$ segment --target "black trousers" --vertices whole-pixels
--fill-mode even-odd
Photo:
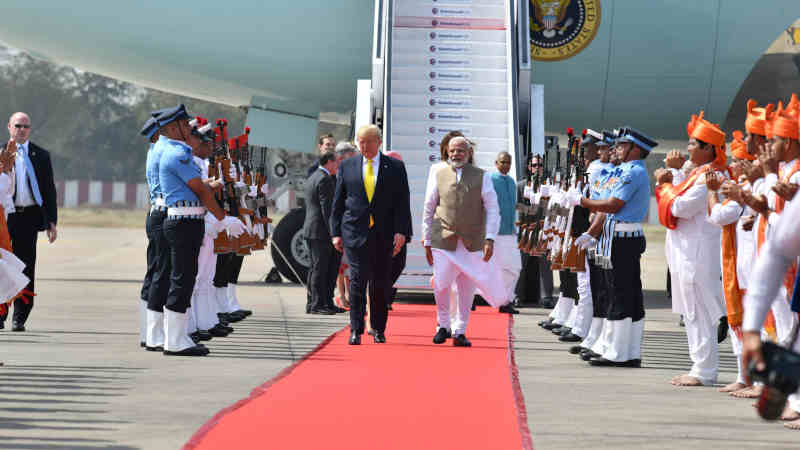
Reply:
[[[184,314],[189,306],[198,271],[198,257],[205,230],[204,220],[200,219],[168,219],[164,220],[164,233],[169,244],[170,258],[172,267],[168,293],[165,307],[171,311]]]
[[[515,294],[522,305],[533,304],[537,304],[541,303],[540,286],[540,266],[537,258],[526,253],[520,251],[521,259],[521,271],[515,289]]]
[[[392,257],[392,266],[390,278],[392,288],[390,293],[390,297],[387,301],[389,306],[392,304],[397,292],[397,289],[393,287],[396,283],[405,268],[407,260],[407,243],[401,249],[396,256]]]
[[[227,287],[229,283],[238,283],[238,280],[243,263],[245,257],[233,253],[217,254],[215,274],[213,284],[216,287]]]
[[[640,259],[646,248],[646,242],[644,237],[630,237],[626,238],[614,237],[612,245],[611,261],[613,268],[604,271],[609,300],[607,320],[622,320],[630,317],[635,322],[641,320],[645,316],[641,278]]]
[[[18,257],[26,266],[23,272],[30,280],[25,289],[35,293],[35,268],[38,231],[42,221],[41,210],[38,206],[26,208],[22,211],[9,214],[7,222],[14,255]],[[14,311],[12,320],[20,324],[24,324],[28,318],[34,304],[34,297],[26,295],[24,299],[19,297],[13,301]],[[8,311],[0,317],[0,321],[5,321]]]
[[[341,259],[341,255],[333,246],[330,239],[306,239],[307,244],[310,252],[311,264],[308,274],[306,287],[308,292],[306,310],[310,311],[314,309],[323,308],[331,309],[334,307],[333,296],[336,280]]]
[[[539,265],[540,287],[540,294],[541,298],[552,298],[554,289],[553,280],[553,272],[550,266],[550,264],[546,257],[536,256],[534,258]]]
[[[593,305],[593,318],[606,318],[607,316],[609,305],[608,295],[604,271],[598,266],[591,261],[589,261],[588,270],[590,270],[590,283]]]
[[[149,291],[153,274],[156,268],[157,249],[156,244],[150,237],[151,235],[151,220],[149,212],[146,218],[146,234],[148,238],[148,243],[146,251],[146,261],[147,269],[144,278],[140,295],[141,300],[148,301],[149,297]]]
[[[169,243],[166,238],[164,227],[164,223],[166,218],[166,211],[153,211],[148,217],[146,231],[149,239],[148,250],[148,258],[151,245],[153,248],[154,268],[151,276],[147,299],[148,303],[148,309],[154,311],[163,312],[163,308],[167,301],[167,296],[169,291],[170,279],[172,268]]]
[[[577,287],[577,274],[568,270],[559,270],[560,290],[560,295],[574,300],[575,304],[577,305],[579,298]]]
[[[388,316],[388,305],[387,301],[391,292],[392,244],[391,239],[381,239],[375,230],[371,228],[364,246],[356,248],[345,246],[345,252],[349,261],[351,274],[350,283],[350,301],[351,305],[350,314],[351,330],[359,334],[363,334],[365,326],[364,316],[366,309],[366,292],[368,283],[370,290],[370,320],[371,328],[378,332],[385,332]]]

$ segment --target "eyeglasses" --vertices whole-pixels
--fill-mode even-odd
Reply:
[[[25,124],[16,124],[13,126],[17,129],[22,129],[20,128],[29,129],[31,128],[31,125]]]
[[[531,167],[543,167],[543,164],[530,164]]]

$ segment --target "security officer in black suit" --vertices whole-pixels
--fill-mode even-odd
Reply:
[[[329,223],[333,198],[335,190],[335,176],[339,165],[336,153],[328,152],[321,155],[318,162],[318,167],[304,184],[305,192],[306,212],[302,235],[306,240],[310,252],[311,262],[307,280],[308,298],[306,313],[329,315],[345,311],[333,305],[333,294],[341,258],[341,254],[332,246]]]
[[[16,185],[14,198],[15,212],[8,214],[8,226],[14,254],[27,265],[23,272],[30,280],[21,297],[14,300],[14,309],[12,331],[25,331],[25,324],[33,307],[35,291],[35,269],[37,236],[40,231],[45,231],[51,244],[57,239],[57,196],[53,176],[53,171],[49,152],[29,141],[31,130],[31,119],[26,113],[18,112],[11,116],[8,125],[10,138],[17,147],[17,155],[15,163]],[[8,312],[0,316],[0,328],[2,328]]]

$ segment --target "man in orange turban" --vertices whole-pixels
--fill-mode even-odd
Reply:
[[[674,230],[671,260],[676,268],[671,272],[674,312],[683,314],[693,367],[689,373],[674,377],[671,381],[673,385],[688,386],[712,385],[716,382],[719,365],[717,330],[720,319],[725,313],[722,285],[720,281],[721,268],[719,247],[720,237],[720,228],[709,221],[707,205],[708,189],[706,185],[706,177],[724,177],[723,171],[727,160],[725,153],[725,135],[718,126],[705,120],[702,111],[699,116],[693,116],[687,127],[689,138],[688,150],[691,160],[696,167],[680,185],[672,185],[672,174],[666,169],[656,170],[659,219],[668,228]]]

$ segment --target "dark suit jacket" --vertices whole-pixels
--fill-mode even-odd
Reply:
[[[329,221],[335,188],[335,178],[320,168],[318,168],[305,183],[304,189],[306,208],[306,214],[302,232],[302,236],[308,239],[321,239],[330,241],[329,227]]]
[[[371,214],[374,220],[374,229],[382,243],[391,245],[394,235],[398,233],[406,235],[410,233],[411,216],[410,211],[410,197],[407,174],[403,162],[379,153],[379,168],[372,203],[367,200],[362,174],[363,156],[352,157],[343,161],[338,171],[331,218],[331,237],[342,237],[345,247],[360,247],[364,245],[369,233],[369,218]]]
[[[50,228],[50,223],[57,223],[57,196],[54,182],[52,165],[49,152],[35,144],[29,141],[28,148],[28,154],[35,173],[42,200],[42,220],[40,225],[38,231],[44,231]],[[31,186],[31,193],[33,191]]]

